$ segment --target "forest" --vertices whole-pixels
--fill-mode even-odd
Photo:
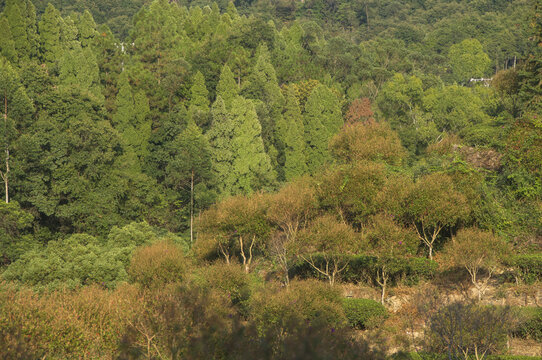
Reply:
[[[221,0],[0,0],[0,359],[221,359],[530,360],[542,358],[542,0]]]

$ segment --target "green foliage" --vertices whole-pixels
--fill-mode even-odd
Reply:
[[[483,47],[477,39],[466,39],[461,42],[450,47],[449,54],[449,59],[451,66],[454,79],[458,82],[464,83],[471,78],[481,78],[486,74],[491,62],[491,61],[487,54],[483,52]]]
[[[531,284],[542,279],[542,253],[533,253],[531,254],[526,254],[514,255],[505,260],[506,264],[513,267],[514,271],[517,275],[519,279],[528,284]]]
[[[373,300],[368,299],[346,298],[342,300],[343,308],[349,324],[351,327],[359,329],[371,329],[378,326],[388,315],[386,308],[381,304]]]
[[[35,240],[31,232],[33,217],[31,214],[22,210],[17,202],[9,202],[11,203],[0,202],[0,258],[3,265],[9,264],[17,260],[20,256],[38,245]]]
[[[542,341],[542,310],[538,307],[526,307],[520,309],[520,320],[517,327],[514,331],[514,335],[519,336],[523,338],[528,338],[537,341]]]

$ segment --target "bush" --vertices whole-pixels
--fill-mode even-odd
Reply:
[[[276,286],[270,286],[266,289],[253,295],[251,302],[251,317],[261,335],[278,334],[289,331],[292,323],[299,323],[308,326],[325,326],[336,329],[346,327],[347,321],[341,306],[339,290],[319,281],[313,280],[306,281],[292,281],[287,289],[281,289]]]
[[[187,265],[187,260],[182,249],[176,245],[166,241],[161,241],[150,245],[139,248],[135,251],[128,269],[128,273],[133,281],[138,283],[147,288],[162,286],[165,284],[175,282],[181,279],[184,275]]]
[[[214,264],[200,269],[194,279],[204,287],[214,289],[219,291],[229,298],[231,302],[243,316],[247,316],[249,309],[249,302],[252,292],[251,277],[237,264],[228,265],[222,262],[218,262]]]
[[[15,280],[39,288],[47,288],[51,289],[67,287],[72,289],[83,285],[100,284],[105,287],[114,288],[118,282],[127,280],[127,275],[122,261],[123,253],[117,249],[109,249],[100,244],[96,238],[85,234],[75,234],[64,240],[52,241],[44,248],[35,249],[26,253],[18,260],[10,265],[2,275],[5,280]]]
[[[530,338],[537,341],[542,341],[542,308],[538,307],[525,307],[520,309],[520,320],[518,325],[514,332],[514,335],[524,338]]]
[[[435,274],[438,269],[438,264],[436,261],[425,258],[421,258],[416,257],[414,258],[409,258],[406,273],[406,285],[416,285],[420,280],[424,280],[433,278]]]
[[[382,304],[370,299],[366,299],[344,298],[342,303],[345,314],[351,327],[359,329],[369,329],[374,327],[385,318],[387,317],[387,310]]]
[[[515,268],[516,275],[524,282],[528,284],[531,284],[538,280],[542,280],[542,253],[534,253],[532,254],[525,254],[517,255],[513,256],[506,261],[507,265],[511,266]]]
[[[127,285],[110,292],[98,286],[89,286],[76,291],[58,291],[40,294],[28,289],[16,290],[14,286],[0,282],[0,350],[0,360],[6,351],[10,351],[6,356],[10,359],[30,359],[45,358],[50,359],[111,358],[116,348],[123,331],[136,313],[141,312],[141,305],[134,287]]]

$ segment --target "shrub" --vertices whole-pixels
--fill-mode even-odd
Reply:
[[[364,299],[346,298],[342,300],[343,309],[351,327],[359,329],[369,329],[376,326],[388,315],[385,307],[380,303],[370,299]]]
[[[514,335],[525,338],[530,338],[537,341],[542,341],[542,308],[538,307],[525,307],[520,309],[520,320],[518,325],[514,332]]]
[[[142,310],[134,287],[127,285],[110,292],[98,286],[89,286],[76,291],[58,291],[40,294],[28,289],[16,290],[14,286],[0,282],[0,344],[7,344],[9,351],[7,358],[15,359],[19,358],[24,359],[49,358],[58,359],[101,358],[112,358],[123,331],[136,313]],[[0,347],[0,360],[6,347]]]
[[[215,289],[221,292],[231,300],[231,304],[236,307],[239,312],[245,316],[248,315],[249,302],[252,291],[251,280],[250,275],[245,272],[238,264],[233,264],[229,265],[222,262],[218,262],[214,264],[200,269],[196,275],[196,281],[205,287]]]
[[[87,234],[75,234],[64,240],[52,241],[44,248],[32,250],[26,253],[18,260],[10,265],[2,275],[5,280],[17,280],[27,285],[50,289],[67,287],[72,289],[77,287],[96,283],[112,289],[119,281],[125,281],[127,276],[119,249],[109,249],[101,245],[97,239]]]
[[[516,255],[511,257],[506,261],[507,265],[514,267],[515,269],[516,276],[520,278],[524,283],[531,284],[538,280],[542,280],[542,253],[533,253],[531,254],[526,254]]]
[[[433,278],[435,274],[438,269],[438,264],[436,261],[425,258],[421,258],[415,257],[415,258],[409,258],[406,273],[406,281],[407,285],[416,285],[420,280],[424,280]]]
[[[341,328],[346,326],[347,322],[340,301],[339,290],[319,281],[313,280],[305,281],[292,281],[287,289],[281,289],[276,286],[271,286],[253,295],[251,302],[251,317],[261,335],[278,334],[291,330],[291,324],[298,323],[308,326],[324,325],[330,328]]]
[[[133,281],[138,283],[147,288],[154,287],[163,286],[164,284],[176,282],[182,278],[186,270],[188,260],[185,256],[183,250],[178,246],[166,241],[161,241],[156,243],[139,248],[135,251],[128,269],[128,273]]]

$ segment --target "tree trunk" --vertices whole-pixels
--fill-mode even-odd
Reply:
[[[431,246],[429,246],[429,259],[432,260],[433,260],[433,256],[432,255],[433,251],[433,247]]]
[[[0,172],[3,180],[4,180],[5,190],[5,202],[9,204],[9,174],[10,170],[9,163],[9,159],[10,155],[9,150],[7,134],[7,122],[8,112],[7,97],[7,93],[5,90],[4,95],[4,112],[5,140],[5,164],[6,168],[4,173]]]
[[[190,244],[191,248],[193,244],[193,225],[194,215],[193,217],[194,211],[194,171],[192,168],[191,177],[191,190],[190,209]]]

